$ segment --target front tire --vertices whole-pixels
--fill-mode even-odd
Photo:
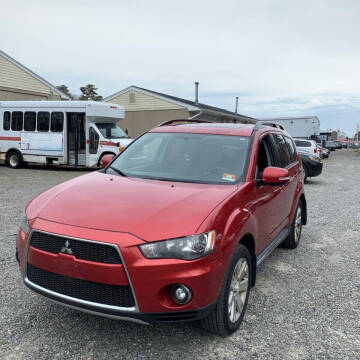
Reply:
[[[22,159],[20,154],[16,151],[13,151],[9,152],[6,158],[6,165],[11,168],[20,168],[22,165]]]
[[[303,221],[303,209],[302,202],[300,201],[297,206],[293,220],[290,228],[290,232],[288,236],[281,245],[282,247],[291,249],[295,249],[298,245],[300,241],[301,234]]]
[[[230,335],[238,329],[243,319],[247,305],[250,290],[251,276],[252,276],[251,269],[251,258],[248,249],[244,246],[239,244],[236,249],[234,254],[231,260],[214,310],[204,319],[201,322],[202,327],[207,331],[224,337]]]

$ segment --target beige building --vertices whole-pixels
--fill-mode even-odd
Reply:
[[[71,100],[68,96],[60,91],[54,86],[30,70],[2,51],[0,49],[0,101],[11,100]]]
[[[161,93],[142,88],[135,86],[130,86],[104,99],[104,101],[121,105],[125,107],[125,113],[126,117],[119,124],[123,129],[127,131],[130,137],[136,137],[142,133],[166,121],[174,119],[187,119],[191,117],[195,117],[216,122],[227,122],[256,123],[255,119],[226,110],[211,106]]]

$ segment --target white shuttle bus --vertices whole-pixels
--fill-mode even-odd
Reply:
[[[102,156],[109,154],[117,154],[132,141],[122,129],[115,124],[125,117],[125,112],[123,107],[115,104],[89,101],[0,101],[0,160],[4,160],[9,167],[18,168],[25,163],[34,163],[60,165],[64,165],[76,167],[99,167]]]

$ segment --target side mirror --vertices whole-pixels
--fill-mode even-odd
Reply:
[[[114,156],[113,154],[108,154],[106,155],[105,155],[101,158],[100,163],[101,168],[103,168],[107,167],[109,163],[113,160]]]
[[[289,173],[287,169],[285,169],[277,167],[268,167],[264,169],[262,176],[262,183],[265,185],[280,185],[288,183],[290,179]]]

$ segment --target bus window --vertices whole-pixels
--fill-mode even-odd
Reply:
[[[96,154],[98,149],[99,140],[99,136],[96,132],[91,126],[89,129],[89,153],[92,154]]]
[[[51,131],[54,132],[62,132],[63,130],[64,114],[61,112],[52,112],[51,115]]]
[[[38,112],[37,117],[37,130],[41,132],[47,132],[49,131],[49,127],[50,113],[48,112]]]
[[[3,129],[6,130],[10,130],[10,113],[9,111],[5,111],[3,117]]]
[[[13,111],[12,113],[11,130],[16,131],[22,131],[23,129],[23,112],[19,111]]]
[[[29,112],[25,112],[24,117],[24,130],[27,131],[35,131],[36,125],[36,112],[30,111]]]

